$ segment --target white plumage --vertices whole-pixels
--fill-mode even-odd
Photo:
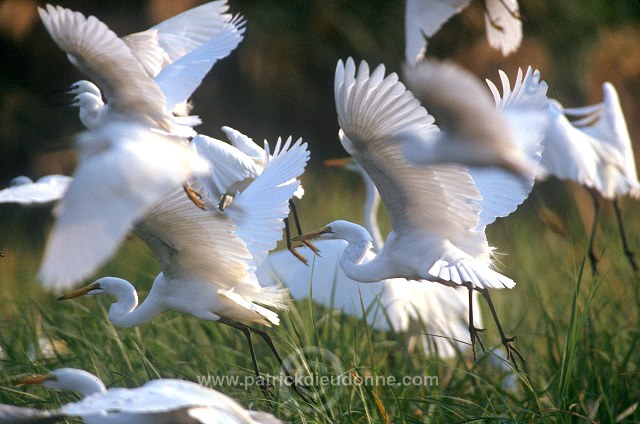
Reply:
[[[46,418],[50,415],[58,418],[73,417],[81,417],[85,423],[92,424],[147,424],[198,424],[228,423],[233,424],[275,424],[281,422],[270,414],[247,410],[234,400],[217,391],[189,381],[176,379],[162,379],[152,380],[138,388],[112,388],[107,390],[103,382],[96,376],[83,370],[68,368],[59,368],[49,374],[24,378],[18,384],[39,384],[50,389],[72,390],[80,393],[84,399],[63,405],[60,409],[48,412],[25,411],[22,415],[35,421],[6,421],[10,422],[48,422],[34,420]],[[0,419],[3,411],[0,407]]]
[[[25,205],[30,205],[49,204],[57,201],[61,199],[72,181],[72,177],[54,174],[41,177],[35,182],[25,176],[20,176],[12,179],[9,187],[0,191],[0,203],[17,203]]]
[[[453,16],[461,12],[470,4],[472,0],[406,0],[405,17],[405,57],[408,64],[413,65],[424,58],[427,45],[427,39],[432,36]],[[516,51],[522,42],[522,23],[519,17],[519,8],[517,0],[485,0],[485,26],[489,45],[493,48],[501,51],[502,55],[506,56]]]

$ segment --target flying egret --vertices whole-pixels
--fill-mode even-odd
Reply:
[[[278,314],[268,308],[280,309],[285,307],[287,291],[276,287],[261,287],[255,275],[255,270],[277,244],[282,232],[284,218],[288,213],[288,200],[299,186],[298,176],[302,174],[309,155],[306,144],[300,139],[294,143],[290,136],[286,143],[278,140],[272,157],[266,144],[264,171],[251,182],[222,213],[217,208],[217,198],[209,199],[202,190],[206,210],[195,208],[181,190],[175,191],[155,205],[143,219],[137,223],[134,232],[148,245],[160,264],[161,270],[144,302],[138,306],[138,298],[134,286],[120,278],[104,277],[89,285],[62,296],[61,300],[86,295],[112,294],[118,299],[110,306],[108,317],[113,324],[123,327],[132,327],[145,323],[164,311],[172,310],[195,316],[208,321],[224,323],[243,332],[248,342],[256,376],[260,377],[250,333],[255,333],[265,340],[282,366],[281,360],[270,337],[265,331],[248,326],[238,321],[271,325],[279,324]]]
[[[372,74],[364,60],[357,70],[354,61],[350,59],[344,64],[339,60],[336,72],[335,87],[336,109],[341,130],[339,136],[345,150],[358,161],[376,185],[389,215],[392,230],[379,254],[369,262],[364,262],[372,240],[367,231],[359,225],[340,220],[303,235],[300,239],[345,239],[348,243],[339,263],[347,276],[361,282],[374,282],[390,278],[404,278],[412,280],[431,280],[450,286],[464,286],[468,288],[471,306],[473,289],[479,291],[487,301],[510,360],[517,366],[514,353],[522,359],[521,355],[511,344],[515,338],[505,337],[487,289],[513,288],[515,284],[511,279],[493,270],[491,258],[493,249],[489,247],[485,234],[485,226],[499,216],[505,216],[526,198],[534,180],[535,170],[523,180],[500,170],[500,178],[488,178],[494,183],[482,191],[492,198],[491,206],[483,213],[481,192],[466,168],[456,164],[437,164],[419,167],[407,160],[402,140],[416,132],[436,138],[439,131],[433,120],[399,81],[395,74],[384,77],[384,68],[381,64]],[[525,107],[537,110],[544,117],[547,100],[545,83],[539,81],[539,73],[529,69],[524,77],[520,71],[512,92],[505,75],[501,74],[504,90],[502,100],[496,98],[497,108],[518,111]],[[523,137],[522,146],[529,146],[526,152],[539,160],[544,127],[529,123],[518,135]],[[519,189],[514,193],[504,190],[504,177],[520,180],[513,185]],[[473,326],[471,308],[469,330],[474,353],[478,329]],[[459,152],[463,160],[467,160],[469,152]],[[450,68],[438,68],[444,73]]]
[[[271,252],[266,261],[258,268],[257,275],[260,282],[275,281],[282,282],[289,290],[294,299],[299,300],[311,297],[315,302],[338,309],[347,314],[358,317],[364,314],[369,326],[381,330],[407,334],[409,349],[421,340],[425,353],[436,351],[440,358],[454,357],[460,349],[455,348],[457,342],[468,340],[468,316],[467,293],[427,281],[415,281],[396,279],[388,279],[373,283],[360,283],[347,277],[339,266],[340,258],[347,244],[341,240],[321,240],[317,244],[323,255],[314,259],[312,266],[307,267],[293,261],[286,251]],[[371,260],[382,247],[383,241],[377,221],[377,212],[381,197],[372,181],[357,162],[351,158],[326,161],[327,166],[337,166],[361,174],[366,190],[364,213],[365,227],[373,238],[373,251],[367,254],[365,261]],[[474,322],[481,326],[480,309],[474,306]],[[474,292],[473,302],[477,305],[477,297]],[[427,335],[419,334],[426,330]]]
[[[470,4],[472,0],[406,0],[405,15],[405,59],[412,66],[424,58],[426,49],[426,38],[430,38],[453,16],[461,12]],[[493,48],[501,51],[503,56],[507,56],[517,50],[522,40],[522,24],[519,13],[518,0],[484,0],[485,14],[485,26],[489,45]]]
[[[44,205],[53,203],[61,199],[72,181],[72,177],[54,174],[41,177],[35,182],[28,177],[24,176],[18,176],[11,180],[9,187],[0,191],[0,203],[17,203],[25,205]]]
[[[76,144],[79,151],[79,162],[72,181],[62,199],[54,210],[57,217],[47,241],[38,276],[48,289],[65,289],[94,272],[113,254],[135,222],[142,218],[155,203],[172,192],[174,187],[198,175],[204,175],[209,169],[208,161],[198,156],[189,146],[175,142],[173,137],[152,131],[144,126],[123,122],[113,122],[97,130],[84,132],[77,137]]]
[[[265,163],[265,151],[256,145],[253,140],[239,131],[229,127],[221,127],[232,145],[217,139],[200,134],[193,138],[191,143],[198,154],[216,164],[215,169],[212,169],[211,178],[203,182],[208,195],[213,199],[221,199],[218,208],[223,211],[237,193],[243,190],[263,171]],[[288,250],[298,259],[306,265],[308,261],[291,246],[288,218],[285,218],[285,231]],[[298,234],[302,233],[293,201],[289,201],[289,206],[294,215],[295,222],[298,230]],[[301,198],[304,192],[300,185],[293,196]],[[309,247],[317,254],[317,249],[309,242]],[[196,204],[200,201],[195,199]]]
[[[156,28],[121,39],[102,22],[92,16],[86,17],[82,14],[58,6],[46,5],[46,9],[38,9],[44,25],[54,41],[67,55],[71,63],[97,83],[97,86],[84,80],[71,86],[71,92],[76,94],[72,103],[80,108],[80,119],[87,128],[96,129],[111,121],[118,120],[136,121],[154,128],[182,136],[195,136],[192,126],[200,122],[197,117],[175,116],[174,109],[184,116],[187,109],[184,105],[217,60],[227,56],[242,40],[244,29],[242,20],[235,18],[228,19],[221,29],[216,25],[217,33],[205,35],[187,31],[189,19],[179,20],[180,24],[176,29],[170,23],[165,27],[172,28],[167,34]],[[204,14],[204,22],[211,21],[211,16]],[[214,20],[220,20],[219,14],[213,13]],[[104,94],[106,105],[99,94]],[[178,46],[185,41],[185,47]],[[199,15],[188,14],[192,18]]]
[[[468,71],[450,62],[442,62],[434,60],[426,60],[412,67],[407,66],[404,70],[407,87],[433,117],[429,116],[429,121],[412,131],[404,131],[397,135],[404,141],[406,157],[416,164],[455,162],[470,166],[499,166],[519,174],[526,178],[536,171],[538,165],[525,155],[514,136],[514,130],[502,112],[496,108],[494,100],[478,78]],[[511,108],[520,115],[527,114],[528,118],[520,121],[538,123],[541,128],[546,124],[546,112],[540,108],[531,108],[526,104],[514,102]],[[434,118],[441,131],[434,131],[435,126],[429,126]]]
[[[108,389],[98,377],[84,370],[69,368],[59,368],[48,374],[27,377],[18,381],[17,385],[40,385],[46,388],[79,392],[84,397],[80,401],[68,403],[53,411],[44,411],[26,410],[22,415],[27,417],[43,415],[46,419],[48,414],[59,418],[72,417],[81,417],[84,422],[90,424],[114,423],[185,424],[206,423],[271,424],[282,423],[276,417],[266,413],[247,410],[234,400],[218,391],[189,381],[177,379],[160,379],[152,380],[137,388],[114,388]],[[4,411],[0,407],[0,419]],[[46,421],[21,421],[25,422],[48,422]],[[14,411],[14,415],[18,416],[19,411]]]
[[[612,201],[616,215],[624,252],[634,273],[638,273],[638,266],[628,245],[618,201],[620,197],[627,196],[636,199],[640,198],[640,183],[638,179],[633,150],[625,119],[616,89],[611,83],[605,82],[602,86],[604,102],[593,105],[577,108],[565,108],[556,100],[549,100],[549,111],[550,123],[545,136],[546,149],[541,161],[541,178],[550,173],[560,179],[567,179],[575,181],[588,188],[593,197],[595,212],[589,249],[589,255],[593,273],[596,269],[597,261],[593,248],[593,243],[599,206],[598,194],[607,200]]]

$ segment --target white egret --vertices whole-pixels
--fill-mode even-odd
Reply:
[[[144,423],[157,424],[235,423],[240,424],[274,424],[282,422],[268,413],[250,411],[242,407],[238,402],[216,390],[189,381],[177,379],[160,379],[152,380],[137,388],[114,388],[108,389],[98,377],[84,370],[69,368],[60,368],[48,374],[27,377],[18,381],[17,385],[40,385],[47,388],[79,392],[84,399],[63,405],[57,410],[48,412],[58,418],[71,417],[80,417],[88,424]],[[3,411],[0,407],[0,419]],[[47,411],[38,411],[43,415]],[[36,417],[39,413],[32,412]]]
[[[360,283],[346,276],[338,263],[347,243],[341,240],[321,240],[316,244],[323,254],[315,258],[310,268],[291,260],[291,256],[285,251],[272,252],[258,269],[257,276],[261,282],[272,281],[282,282],[289,290],[294,299],[299,300],[311,297],[317,303],[338,309],[347,314],[358,317],[363,314],[370,326],[381,330],[407,334],[409,349],[421,340],[425,353],[437,351],[439,357],[444,358],[454,357],[457,353],[457,342],[468,340],[468,294],[428,281],[416,281],[396,279],[388,279],[373,283]],[[353,159],[345,160],[328,160],[328,166],[339,166],[358,173],[362,176],[366,191],[364,210],[364,225],[373,238],[373,251],[367,254],[365,261],[371,260],[382,247],[383,241],[377,221],[377,210],[380,203],[380,196],[375,186],[364,170]],[[480,310],[476,306],[473,310],[475,323],[481,327]],[[477,292],[474,292],[473,301],[477,306]]]
[[[61,175],[53,174],[41,177],[35,182],[28,177],[24,176],[19,176],[12,179],[9,187],[0,191],[0,203],[17,203],[25,205],[44,205],[53,203],[61,199],[72,181],[72,177]]]
[[[413,67],[405,67],[405,76],[407,87],[434,118],[441,131],[434,131],[433,118],[429,115],[429,122],[423,123],[421,128],[414,127],[397,135],[404,141],[406,157],[416,164],[455,162],[470,166],[499,166],[517,173],[526,178],[536,171],[538,165],[525,155],[514,136],[514,130],[502,112],[495,107],[495,103],[479,79],[468,71],[450,62],[441,62],[433,60],[426,60]],[[542,130],[547,121],[546,113],[543,108],[531,108],[527,103],[512,102],[511,111],[521,116],[528,114],[521,122],[526,122],[538,132]]]
[[[640,198],[640,189],[633,150],[625,119],[616,89],[611,83],[607,82],[602,84],[603,102],[579,108],[565,108],[555,100],[550,100],[549,105],[550,124],[545,135],[546,149],[541,161],[541,177],[550,174],[562,179],[567,179],[575,181],[589,189],[594,202],[595,212],[589,249],[592,271],[595,272],[597,260],[593,248],[593,243],[599,206],[598,195],[612,202],[615,210],[624,251],[634,273],[638,273],[638,266],[635,261],[634,254],[628,246],[618,202],[619,197],[628,196],[635,199]]]
[[[354,60],[348,59],[345,66],[341,60],[336,68],[335,93],[341,141],[345,149],[360,163],[377,187],[389,215],[392,230],[379,254],[369,262],[364,262],[372,240],[367,231],[358,225],[345,221],[335,221],[324,227],[305,234],[299,238],[316,239],[343,239],[349,243],[339,262],[346,276],[361,282],[374,282],[390,278],[436,281],[449,286],[464,286],[469,289],[470,301],[473,289],[479,291],[487,300],[509,358],[516,364],[514,353],[522,358],[502,329],[487,289],[513,288],[516,283],[492,269],[491,251],[485,236],[484,227],[498,216],[508,215],[526,197],[532,186],[535,172],[526,177],[526,188],[521,179],[503,172],[501,176],[519,180],[514,186],[520,189],[515,193],[504,192],[502,178],[494,180],[495,187],[487,187],[483,191],[494,200],[483,215],[480,191],[465,168],[455,164],[417,166],[407,160],[401,138],[412,132],[435,135],[439,131],[428,114],[398,80],[394,73],[384,78],[384,66],[380,66],[370,74],[366,62],[362,62],[357,72]],[[530,108],[544,110],[547,102],[545,82],[539,82],[539,73],[529,69],[524,77],[519,71],[514,91],[510,90],[506,77],[501,74],[505,92],[497,108],[519,110],[526,104]],[[538,131],[522,131],[522,143],[539,156],[544,127],[532,127]],[[469,331],[474,348],[478,330],[474,328],[470,312]],[[461,157],[466,161],[468,152],[460,152]],[[444,73],[449,68],[440,68]]]
[[[156,204],[136,226],[133,231],[148,245],[160,264],[161,270],[144,302],[138,306],[138,299],[135,288],[127,281],[112,277],[104,277],[89,285],[67,294],[59,299],[69,299],[84,295],[112,294],[118,299],[110,306],[108,317],[113,324],[123,327],[137,326],[168,310],[189,314],[208,321],[220,322],[241,330],[247,338],[256,375],[260,377],[251,339],[251,331],[266,341],[281,365],[283,364],[268,334],[262,330],[250,327],[238,321],[270,325],[279,323],[278,314],[268,308],[284,308],[287,291],[276,287],[261,287],[255,275],[255,269],[266,257],[269,250],[275,248],[282,231],[284,218],[288,212],[288,201],[300,184],[297,178],[303,171],[309,156],[306,144],[300,139],[293,144],[290,138],[285,142],[278,141],[272,157],[266,149],[264,171],[222,212],[217,209],[217,198],[209,199],[202,190],[206,210],[194,207],[181,190],[177,190]]]
[[[408,64],[413,65],[424,58],[426,47],[426,39],[432,36],[453,16],[461,12],[470,4],[472,0],[406,0],[405,17],[405,57]],[[522,24],[519,13],[518,0],[484,0],[485,14],[485,26],[489,45],[493,48],[501,51],[502,55],[506,56],[516,51],[522,42]]]
[[[79,150],[79,163],[72,182],[54,211],[58,215],[48,238],[38,276],[45,286],[51,289],[65,289],[92,273],[113,254],[135,222],[142,218],[155,203],[172,192],[174,187],[195,176],[205,174],[209,169],[209,162],[199,156],[188,146],[175,142],[173,137],[154,132],[143,126],[123,122],[108,124],[98,130],[85,132],[78,136],[76,144]]]
[[[265,151],[261,148],[249,137],[237,130],[226,126],[222,128],[232,145],[226,143],[214,138],[199,134],[192,139],[192,144],[198,153],[216,165],[211,174],[212,178],[204,181],[205,187],[211,198],[220,198],[219,210],[223,210],[232,200],[237,193],[243,190],[263,171],[265,163]],[[287,246],[290,252],[300,261],[307,264],[307,260],[292,247],[290,241],[290,232],[288,218],[284,218]],[[302,233],[295,206],[292,200],[288,204],[294,216],[294,220],[299,234]],[[300,184],[293,197],[301,198],[304,192]],[[309,242],[307,245],[317,254],[317,249]]]
[[[57,6],[47,5],[46,9],[38,8],[43,23],[54,41],[67,55],[71,63],[96,82],[97,86],[85,81],[72,85],[71,91],[76,94],[73,103],[80,107],[80,117],[86,128],[95,129],[113,120],[136,121],[181,136],[192,136],[196,134],[191,127],[200,121],[195,117],[174,116],[174,109],[182,115],[186,113],[185,103],[217,60],[226,56],[240,43],[244,29],[242,20],[230,18],[218,33],[204,35],[194,31],[190,34],[183,29],[189,27],[187,19],[167,34],[153,28],[144,33],[132,35],[126,40],[120,38],[103,23],[93,16],[86,18],[83,14]],[[184,48],[177,45],[188,40],[192,40]],[[106,104],[101,100],[100,89],[107,100]],[[220,20],[219,14],[213,13],[215,19]],[[195,43],[196,35],[201,38]],[[204,15],[207,22],[211,18]]]

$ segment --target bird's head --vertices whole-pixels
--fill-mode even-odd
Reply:
[[[77,289],[63,295],[58,298],[58,300],[66,300],[75,298],[83,296],[89,296],[107,293],[106,289],[101,284],[99,281],[93,283],[83,287]]]
[[[85,80],[81,80],[74,83],[68,88],[67,93],[70,94],[90,93],[101,98],[102,96],[100,91],[98,87],[94,84],[89,81]]]
[[[104,385],[100,379],[94,375],[86,371],[72,368],[59,368],[47,374],[36,375],[25,377],[15,381],[16,386],[33,385],[40,385],[46,388],[64,390],[71,390],[78,391],[86,395],[97,392],[102,392],[106,390]]]
[[[359,225],[343,220],[338,220],[332,222],[325,226],[292,238],[292,241],[298,241],[318,239],[340,239],[349,241],[356,240],[360,240],[371,241],[371,237],[365,229]],[[353,236],[357,234],[357,238]]]

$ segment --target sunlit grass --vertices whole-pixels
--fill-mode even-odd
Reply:
[[[407,350],[403,335],[375,331],[362,322],[306,301],[297,302],[281,314],[282,326],[269,330],[283,357],[306,347],[306,359],[312,367],[315,355],[325,349],[339,359],[342,371],[352,382],[367,381],[367,385],[354,384],[334,389],[335,402],[307,406],[285,389],[276,385],[274,399],[265,399],[259,388],[227,385],[215,388],[231,395],[247,407],[273,412],[286,421],[314,423],[333,422],[413,423],[485,421],[495,419],[504,422],[556,422],[560,421],[637,422],[640,414],[636,409],[640,393],[640,339],[638,287],[621,249],[613,215],[604,209],[598,243],[604,261],[595,279],[584,260],[588,241],[573,205],[563,206],[559,215],[568,225],[565,238],[549,230],[536,214],[545,195],[538,193],[519,212],[491,226],[488,236],[499,252],[500,269],[518,283],[515,289],[492,294],[507,333],[517,335],[516,345],[526,358],[522,371],[511,378],[515,387],[504,385],[505,370],[494,365],[501,359],[485,355],[474,364],[466,351],[450,361]],[[177,377],[196,381],[206,375],[235,375],[249,378],[254,375],[243,335],[231,329],[171,311],[135,329],[120,329],[107,322],[107,310],[112,299],[99,297],[57,302],[54,294],[44,292],[35,278],[46,230],[46,212],[9,207],[0,210],[0,304],[0,345],[4,351],[0,376],[0,402],[48,409],[77,398],[74,394],[34,388],[15,388],[11,379],[24,373],[39,373],[61,367],[79,367],[96,374],[110,386],[137,386],[152,378]],[[363,194],[357,179],[345,174],[320,170],[306,175],[307,194],[299,206],[305,229],[315,228],[337,218],[360,221]],[[143,299],[160,268],[142,242],[132,238],[96,276],[113,275],[133,281]],[[262,341],[255,339],[262,373],[273,376],[280,373],[276,362]],[[389,376],[399,381],[404,377],[437,376],[437,385],[387,385]],[[487,330],[482,336],[487,347],[501,349],[499,338],[487,310],[483,309]],[[47,358],[38,345],[38,338],[63,341],[67,349]],[[632,246],[637,247],[639,224],[627,218]],[[637,216],[638,206],[625,201],[623,210],[628,217]]]

